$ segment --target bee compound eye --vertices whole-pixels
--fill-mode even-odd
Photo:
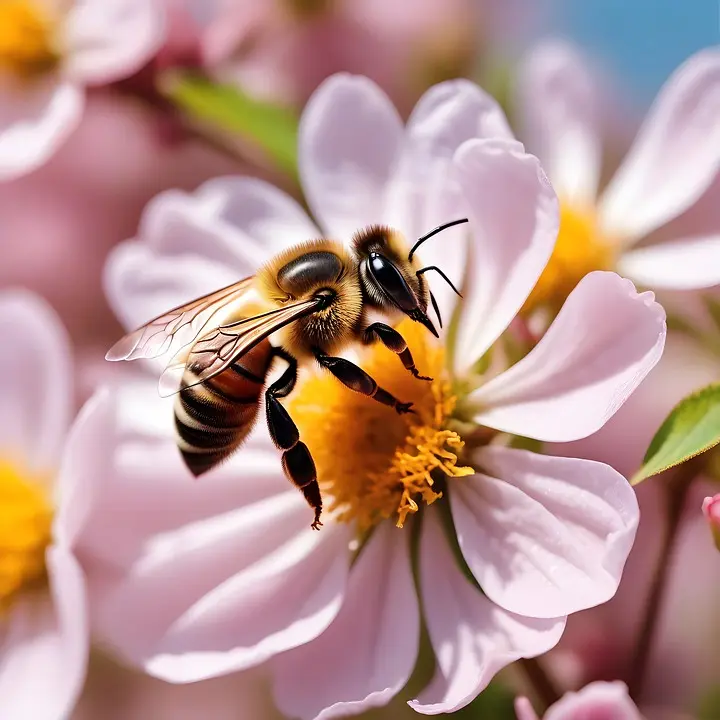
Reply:
[[[373,278],[383,292],[397,307],[406,312],[410,311],[419,306],[415,295],[396,266],[390,260],[379,253],[375,252],[369,254],[368,267]]]

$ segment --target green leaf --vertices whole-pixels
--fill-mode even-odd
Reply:
[[[706,451],[720,443],[720,383],[714,383],[686,397],[672,410],[655,435],[647,451],[642,466],[630,482],[635,485],[647,478],[684,462]]]
[[[297,146],[298,118],[292,110],[251,97],[236,86],[215,83],[202,76],[187,72],[171,72],[164,76],[160,84],[160,91],[191,119],[212,127],[221,133],[239,136],[254,143],[262,149],[278,168],[297,179]]]

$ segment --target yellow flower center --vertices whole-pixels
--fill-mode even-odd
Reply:
[[[41,4],[33,0],[0,0],[0,71],[5,71],[22,80],[34,78],[53,69],[59,61],[59,54],[55,46],[55,24],[54,19]]]
[[[576,285],[587,273],[596,270],[610,269],[614,262],[614,250],[608,240],[599,234],[594,211],[575,207],[562,202],[560,214],[560,228],[555,247],[548,263],[525,305],[523,309],[525,313],[531,312],[541,306],[549,307],[553,312],[557,312]]]
[[[40,484],[26,479],[18,470],[16,466],[0,460],[0,610],[7,606],[19,592],[35,585],[45,579],[45,551],[51,540],[52,509]]]
[[[458,456],[464,444],[460,436],[445,426],[456,404],[445,376],[443,351],[420,325],[407,321],[398,328],[407,341],[420,373],[434,377],[432,383],[416,379],[405,369],[397,356],[380,344],[373,346],[362,363],[363,368],[383,387],[403,402],[412,402],[414,413],[399,415],[391,408],[349,390],[327,372],[307,377],[291,396],[288,408],[315,460],[319,481],[328,509],[342,522],[356,521],[361,531],[392,517],[401,528],[408,514],[418,512],[420,502],[430,504],[442,496],[434,487],[438,478],[466,476],[474,472],[473,468],[458,466]]]

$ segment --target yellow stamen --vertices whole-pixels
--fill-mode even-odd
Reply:
[[[550,259],[539,280],[523,308],[524,313],[530,312],[541,306],[549,307],[554,312],[558,311],[567,297],[581,279],[588,273],[595,270],[611,269],[614,259],[614,251],[610,242],[599,234],[594,211],[575,207],[562,202],[560,228],[556,244]]]
[[[0,71],[5,71],[22,80],[29,79],[48,72],[54,68],[59,61],[59,54],[55,46],[55,21],[40,4],[33,0],[0,0]]]
[[[438,476],[459,477],[473,473],[472,468],[458,466],[458,456],[463,446],[461,437],[445,426],[456,404],[444,375],[444,352],[420,325],[407,321],[398,328],[408,342],[420,374],[434,377],[432,382],[417,380],[405,369],[397,356],[379,344],[372,348],[362,362],[363,368],[383,387],[403,402],[412,402],[414,413],[399,415],[392,409],[347,389],[328,373],[312,375],[303,381],[291,397],[288,408],[314,458],[327,509],[341,521],[356,521],[362,531],[384,519],[395,518],[398,527],[402,527],[408,514],[418,512],[419,502],[432,503],[442,495],[432,488]]]
[[[18,593],[42,581],[45,577],[45,551],[51,540],[52,510],[41,485],[28,480],[19,472],[16,466],[0,460],[0,610],[7,606]]]

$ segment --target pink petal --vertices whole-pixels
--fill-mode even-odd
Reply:
[[[62,720],[70,715],[84,683],[89,649],[89,638],[84,581],[81,569],[71,554],[59,548],[50,548],[47,559],[51,591],[49,595],[24,597],[13,607],[7,621],[8,625],[0,647],[0,719]]]
[[[514,707],[516,715],[516,720],[540,720],[532,705],[527,697],[517,697],[514,703]]]
[[[335,239],[349,241],[353,233],[366,225],[383,222],[383,203],[385,188],[400,151],[403,132],[402,121],[388,97],[368,78],[338,73],[322,83],[309,100],[302,115],[299,134],[299,168],[306,197],[313,214],[327,234]]]
[[[601,147],[599,133],[596,82],[580,53],[571,44],[555,41],[544,43],[535,48],[524,61],[520,81],[520,104],[528,146],[542,159],[543,165],[559,195],[565,200],[589,206],[594,205],[600,171]]]
[[[464,299],[458,329],[454,361],[457,372],[465,371],[477,361],[505,329],[522,306],[543,270],[553,250],[559,226],[558,201],[536,158],[523,152],[520,144],[505,140],[473,140],[462,145],[455,157],[457,176],[468,206],[472,236]]]
[[[653,245],[629,251],[622,255],[618,262],[618,271],[642,285],[658,289],[691,290],[711,287],[720,283],[720,235],[690,237],[671,242]]]
[[[620,407],[659,360],[665,344],[665,312],[649,292],[638,294],[631,282],[609,272],[593,272],[584,277],[571,293],[554,322],[534,349],[508,370],[489,381],[470,396],[479,409],[474,421],[500,430],[545,441],[566,442],[584,437],[598,430]]]
[[[524,451],[495,446],[482,449],[476,456],[476,464],[486,472],[452,485],[451,506],[460,547],[470,569],[489,598],[509,611],[536,618],[555,618],[603,603],[615,594],[624,565],[633,543],[639,519],[639,511],[634,491],[620,474],[605,464],[580,459],[551,457]]]
[[[13,91],[5,87],[0,94],[0,181],[12,179],[28,173],[43,165],[56,151],[79,124],[84,105],[84,96],[81,90],[74,85],[53,77],[29,87],[23,87],[22,91]]]
[[[73,376],[71,351],[68,337],[58,317],[49,305],[38,296],[23,290],[7,290],[0,293],[0,335],[5,350],[0,355],[0,455],[38,471],[55,471],[70,420],[73,398]]]
[[[390,182],[385,202],[384,221],[402,230],[410,243],[440,224],[466,215],[462,193],[451,172],[453,155],[462,143],[469,139],[487,137],[513,138],[504,114],[495,100],[473,83],[465,80],[455,80],[436,85],[423,95],[410,116],[399,162]],[[426,265],[439,265],[458,287],[462,281],[465,263],[467,226],[448,230],[421,247],[418,254]],[[428,276],[444,317],[449,321],[455,303],[453,291],[440,279]]]
[[[532,619],[509,613],[493,603],[465,578],[458,566],[443,532],[438,513],[432,509],[424,515],[420,549],[420,579],[424,612],[432,645],[435,651],[437,668],[433,680],[410,705],[416,711],[429,715],[454,712],[472,701],[488,684],[499,670],[522,657],[535,657],[557,645],[565,627],[565,618],[547,619]]]
[[[590,684],[579,691],[566,693],[560,700],[550,707],[544,716],[544,720],[592,720],[596,718],[600,720],[642,720],[640,713],[628,694],[627,686],[620,681],[610,682],[597,681]]]
[[[359,713],[369,708],[383,706],[405,685],[413,669],[417,655],[419,636],[419,613],[410,564],[408,532],[399,530],[387,522],[377,527],[353,567],[342,608],[329,628],[313,641],[275,659],[275,696],[279,709],[287,715],[305,720],[322,720]]]
[[[103,84],[129,76],[139,70],[160,48],[164,40],[164,21],[159,0],[74,0],[66,18],[64,43],[69,49],[64,69],[68,76],[84,84]]]
[[[649,113],[622,165],[605,191],[600,206],[600,220],[604,233],[611,237],[616,236],[632,241],[663,225],[692,206],[710,185],[720,166],[720,124],[716,123],[720,112],[720,51],[713,49],[699,52],[683,64],[665,84]]]

